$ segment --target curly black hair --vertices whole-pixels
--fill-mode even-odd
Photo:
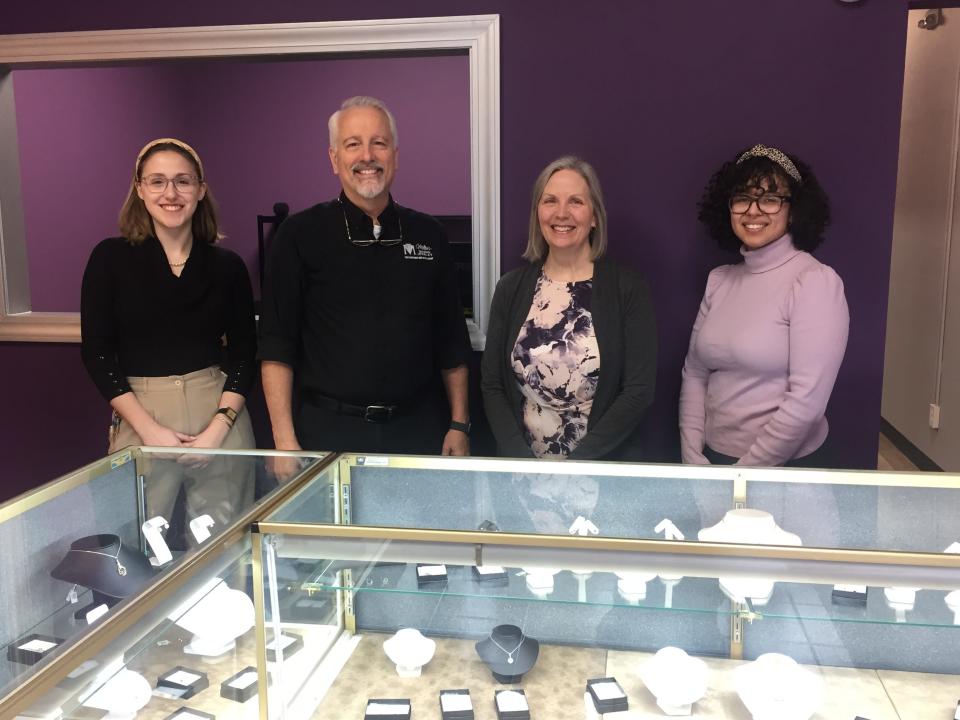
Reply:
[[[741,243],[732,230],[728,202],[732,195],[766,186],[770,191],[789,195],[789,229],[795,246],[801,250],[812,251],[824,241],[824,231],[831,219],[829,200],[809,166],[793,155],[788,155],[795,165],[802,179],[800,183],[787,174],[777,163],[765,157],[751,157],[738,164],[735,160],[726,162],[710,179],[698,204],[698,218],[706,227],[710,235],[724,250],[739,253]]]

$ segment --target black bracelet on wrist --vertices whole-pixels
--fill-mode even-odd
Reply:
[[[459,431],[469,436],[471,429],[471,423],[467,422],[463,423],[455,421],[450,421],[450,429]]]

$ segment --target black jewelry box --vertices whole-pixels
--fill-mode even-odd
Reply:
[[[411,704],[409,699],[368,699],[364,717],[364,720],[379,720],[386,717],[390,720],[410,720],[411,714]],[[377,712],[377,706],[398,706],[398,709],[405,709],[405,712]]]
[[[282,632],[280,638],[280,649],[285,660],[303,648],[303,637],[294,633]],[[277,662],[277,645],[272,638],[267,643],[266,651],[268,662]]]
[[[845,585],[835,585],[832,590],[831,595],[831,601],[835,604],[849,606],[866,606],[867,602],[867,590],[866,586]]]
[[[197,710],[185,706],[180,708],[170,715],[163,720],[216,720],[216,716],[214,715]]]
[[[478,581],[483,582],[499,581],[503,582],[508,580],[508,576],[506,571],[503,567],[497,566],[472,566],[472,572],[473,578]]]
[[[220,696],[226,699],[242,703],[256,696],[258,692],[257,675],[257,669],[252,666],[248,666],[222,682],[220,688]]]
[[[474,713],[469,689],[456,689],[452,690],[441,690],[439,694],[439,698],[442,720],[474,720]],[[465,705],[469,704],[469,707],[449,707],[458,701]],[[444,701],[446,696],[448,700],[446,708]],[[467,698],[464,704],[462,698]]]
[[[63,639],[37,634],[32,634],[15,641],[7,647],[7,660],[27,665],[34,665],[52,652],[63,643]]]
[[[531,717],[525,694],[522,689],[513,689],[511,690],[499,690],[495,691],[495,704],[498,720],[530,720]],[[500,697],[506,693],[515,693],[523,697],[524,708],[517,710],[501,710]]]
[[[180,699],[189,699],[209,686],[209,681],[206,673],[181,666],[176,666],[159,677],[157,683],[157,689],[168,693]],[[183,676],[178,676],[182,672]]]
[[[597,678],[588,680],[586,688],[592,699],[596,711],[601,714],[625,711],[628,709],[628,699],[625,692],[614,676],[606,678]],[[607,683],[611,683],[615,686],[620,695],[612,697],[601,697],[602,693],[596,686],[602,685]]]
[[[448,577],[446,566],[442,564],[418,564],[416,568],[417,580],[418,586],[435,583],[447,583]]]

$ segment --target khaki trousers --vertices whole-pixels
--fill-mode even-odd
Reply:
[[[251,456],[214,456],[206,465],[195,467],[184,463],[192,458],[186,455],[179,458],[146,458],[143,466],[147,519],[161,514],[174,528],[173,515],[178,495],[184,490],[186,518],[176,518],[178,526],[183,527],[200,515],[209,514],[217,524],[213,530],[222,529],[253,504],[254,498],[256,459]],[[128,383],[142,406],[159,423],[177,431],[193,435],[197,434],[207,426],[218,409],[225,376],[216,366],[179,376],[155,377],[128,377]],[[222,444],[223,449],[252,449],[256,445],[249,416],[244,408]],[[109,452],[131,445],[143,445],[142,440],[128,423],[115,417],[110,434]],[[194,544],[193,538],[187,533],[187,545]]]

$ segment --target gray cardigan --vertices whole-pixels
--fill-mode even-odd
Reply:
[[[653,400],[656,371],[656,327],[647,283],[640,274],[607,258],[595,261],[591,312],[600,354],[600,374],[585,437],[570,455],[570,459],[598,459],[612,457],[638,459],[639,443],[635,435],[640,419]],[[500,456],[533,457],[524,435],[522,416],[522,397],[511,363],[511,354],[521,327],[529,313],[542,263],[532,263],[505,274],[498,283],[491,305],[491,313],[482,365],[481,385],[487,418],[495,436]]]

